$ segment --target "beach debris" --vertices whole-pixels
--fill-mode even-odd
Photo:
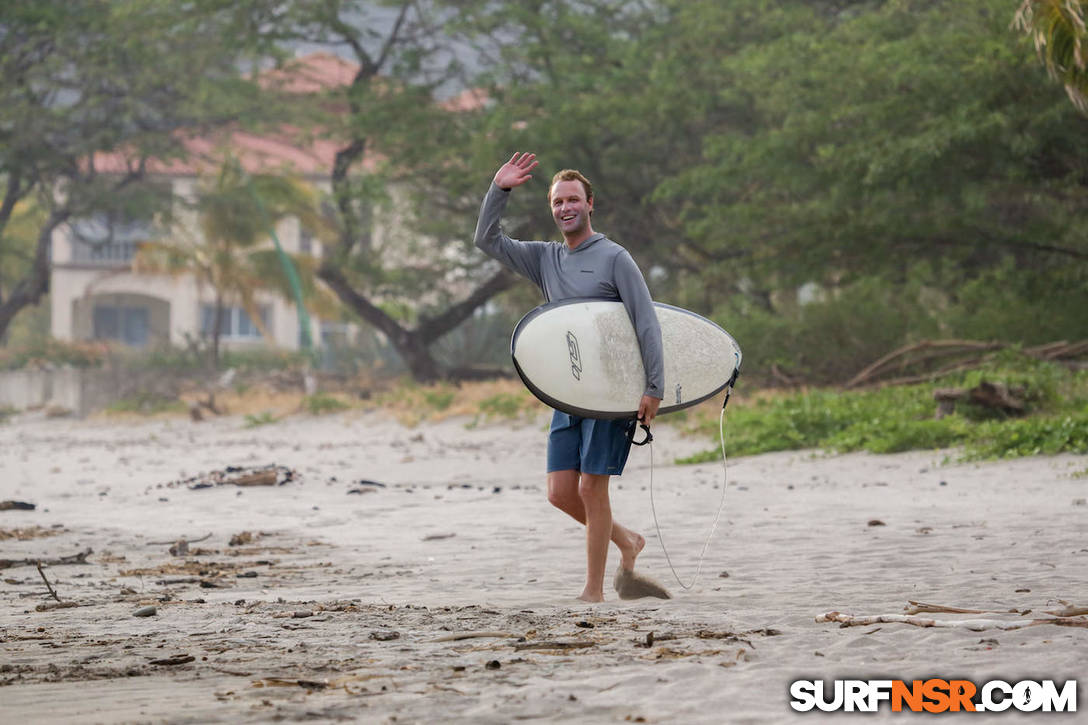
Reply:
[[[314,612],[310,610],[297,610],[292,612],[291,617],[294,618],[308,618],[314,615]]]
[[[545,641],[530,642],[515,644],[514,647],[516,651],[529,650],[569,650],[586,648],[596,646],[595,642],[579,640],[543,640]]]
[[[13,500],[7,500],[3,501],[0,501],[0,511],[9,510],[23,510],[30,511],[36,509],[36,505],[37,504]]]
[[[1076,498],[1072,500],[1072,505],[1077,506],[1084,506],[1088,505],[1088,499],[1084,498]]]
[[[365,479],[361,479],[353,483],[354,485],[366,487],[387,488],[386,484],[370,480]]]
[[[347,494],[368,494],[377,492],[377,488],[371,488],[368,487],[364,488],[355,488],[347,490]]]
[[[1084,606],[1079,606],[1073,605],[1064,600],[1058,600],[1058,602],[1064,606],[1061,610],[1051,611],[1047,611],[1044,613],[1059,617],[1073,617],[1088,614],[1088,607]]]
[[[172,657],[151,660],[148,664],[158,666],[175,666],[189,663],[194,661],[195,657],[191,655],[176,655]]]
[[[0,569],[21,566],[34,566],[38,565],[47,566],[70,565],[84,565],[90,563],[85,560],[93,551],[90,547],[84,551],[73,555],[65,556],[55,559],[0,559]]]
[[[591,629],[595,627],[593,623],[583,620],[575,623],[576,627]]]
[[[189,552],[189,544],[187,540],[183,538],[181,538],[171,546],[168,551],[172,555],[178,557],[185,557]]]
[[[146,617],[155,616],[157,613],[157,608],[153,604],[136,609],[132,614],[133,617]]]
[[[856,616],[836,611],[831,611],[816,617],[816,622],[822,623],[837,622],[842,627],[865,626],[884,623],[901,623],[924,628],[962,628],[974,631],[983,631],[991,629],[1014,630],[1034,626],[1050,624],[1061,626],[1088,628],[1088,620],[1074,617],[1056,617],[1052,619],[1039,619],[1014,621],[990,619],[948,620],[931,619],[905,615],[892,614],[871,616]]]
[[[176,546],[183,541],[188,544],[201,542],[211,538],[212,534],[209,533],[202,537],[196,538],[185,536],[177,537],[179,538],[172,540],[154,541],[146,542],[146,545],[151,546],[158,546],[169,545]]]
[[[730,576],[729,572],[727,571],[722,571],[719,575],[718,574],[719,578],[729,578]]]
[[[15,539],[21,541],[25,541],[42,538],[46,538],[58,535],[65,531],[62,525],[56,525],[49,528],[45,528],[37,525],[32,525],[26,527],[10,529],[0,529],[0,541],[11,539]]]
[[[369,638],[376,641],[390,641],[400,639],[400,633],[393,630],[377,630],[370,633]]]
[[[327,689],[331,684],[325,681],[301,680],[293,680],[271,677],[253,683],[253,687],[300,687],[312,691]]]
[[[248,531],[244,531],[237,534],[232,535],[228,543],[228,546],[239,546],[249,544],[254,540],[254,536],[252,532]]]
[[[885,522],[881,520],[877,519],[872,519],[868,521],[867,525],[870,527],[882,526],[886,526]]]
[[[934,613],[977,614],[1004,614],[1008,613],[1024,615],[1028,614],[1031,610],[1019,610],[1014,608],[1007,610],[983,610],[959,608],[942,605],[932,604],[908,600],[908,605],[904,606],[904,610],[907,614]]]
[[[497,660],[490,660],[485,664],[485,668],[489,670],[496,670],[501,668],[501,663]]]
[[[42,612],[51,611],[57,609],[72,608],[80,606],[78,603],[71,601],[64,601],[60,602],[53,602],[40,604],[35,607],[35,611]]]
[[[230,466],[164,484],[169,487],[185,486],[191,490],[201,490],[217,486],[232,485],[243,487],[282,485],[302,478],[297,471],[286,466],[274,464],[261,466]]]
[[[436,638],[430,641],[436,643],[458,641],[477,638],[512,638],[518,635],[509,632],[495,631],[474,631],[472,632],[464,632],[452,633]]]
[[[425,541],[431,541],[447,539],[456,537],[456,533],[447,533],[445,534],[430,534],[425,536],[420,540]]]
[[[665,587],[647,576],[636,573],[632,570],[626,570],[621,566],[617,570],[614,580],[614,587],[620,598],[626,600],[648,597],[654,597],[662,599],[671,599],[671,595]]]

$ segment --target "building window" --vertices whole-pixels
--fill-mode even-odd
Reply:
[[[250,339],[261,338],[261,333],[244,308],[235,306],[226,306],[221,310],[220,325],[220,336],[227,338]],[[215,305],[205,304],[201,308],[201,333],[205,336],[214,336]],[[271,309],[267,306],[260,306],[259,311],[262,324],[268,329],[270,323]]]
[[[110,214],[100,213],[92,216],[72,221],[70,225],[72,231],[73,261],[96,264],[104,264],[129,263],[136,251],[139,244],[152,238],[153,230],[150,222],[144,221],[120,219]]]
[[[147,307],[124,307],[118,306],[96,305],[93,310],[93,338],[99,340],[116,340],[132,346],[143,346],[147,344],[149,335],[149,323],[150,315]]]

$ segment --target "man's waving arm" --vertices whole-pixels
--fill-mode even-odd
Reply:
[[[538,164],[533,153],[515,153],[511,159],[498,170],[481,206],[479,218],[473,241],[477,247],[509,268],[531,280],[539,286],[541,282],[539,267],[541,243],[516,241],[506,235],[501,228],[501,218],[509,198],[510,190],[527,182],[531,177],[531,172]]]

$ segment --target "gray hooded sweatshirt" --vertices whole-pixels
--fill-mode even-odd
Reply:
[[[572,250],[563,242],[522,241],[512,239],[501,230],[500,221],[510,193],[493,183],[483,201],[475,234],[475,245],[507,267],[530,280],[542,290],[546,302],[582,297],[621,301],[628,312],[638,339],[647,380],[645,394],[659,399],[663,397],[663,349],[659,324],[645,280],[630,254],[621,246],[598,232]]]

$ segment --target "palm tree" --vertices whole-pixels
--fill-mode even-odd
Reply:
[[[262,244],[267,241],[269,229],[278,221],[291,216],[297,217],[304,227],[320,232],[326,226],[321,217],[315,195],[309,187],[290,177],[265,174],[248,175],[236,159],[228,157],[214,179],[203,184],[193,205],[197,223],[195,228],[175,224],[168,238],[143,244],[133,261],[136,272],[167,274],[174,276],[193,275],[200,286],[208,286],[215,291],[215,306],[212,331],[211,359],[213,367],[218,367],[223,314],[228,305],[239,304],[265,340],[272,339],[259,312],[256,297],[257,290],[270,289],[290,299],[291,291],[280,266],[276,251]],[[292,259],[303,280],[304,295],[327,311],[329,304],[316,289],[315,278],[316,261],[307,255],[295,255]]]
[[[1081,0],[1024,0],[1014,17],[1013,26],[1033,38],[1036,50],[1051,76],[1063,84],[1072,103],[1082,113],[1088,114],[1088,67],[1085,49],[1082,44],[1086,35],[1084,13],[1085,7]]]

